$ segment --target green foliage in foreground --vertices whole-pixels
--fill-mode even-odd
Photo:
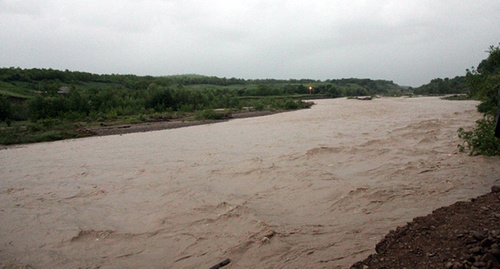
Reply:
[[[496,155],[500,155],[500,139],[493,136],[496,122],[495,119],[497,109],[498,93],[500,86],[500,46],[497,47],[491,46],[489,52],[489,57],[481,62],[476,69],[467,70],[466,78],[471,88],[470,95],[471,97],[479,99],[481,102],[478,107],[478,111],[484,114],[483,119],[477,121],[474,129],[466,132],[462,127],[458,131],[458,135],[463,140],[463,144],[457,145],[461,151],[469,148],[470,154],[491,156]]]
[[[494,137],[495,122],[494,118],[490,116],[486,116],[486,117],[482,119],[477,121],[476,126],[474,130],[466,131],[462,128],[458,129],[458,134],[459,138],[463,139],[465,143],[457,145],[461,151],[470,150],[470,155],[476,155],[495,156],[500,155],[500,139]]]

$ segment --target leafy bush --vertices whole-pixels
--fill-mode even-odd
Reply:
[[[466,131],[462,128],[458,129],[458,134],[459,138],[463,139],[464,143],[457,146],[463,152],[467,148],[470,152],[471,155],[478,155],[480,154],[488,156],[493,156],[500,155],[500,139],[494,137],[495,127],[495,120],[492,116],[487,116],[482,119],[477,121],[477,124],[474,130]]]
[[[0,121],[3,121],[7,119],[7,118],[11,118],[12,110],[11,105],[7,98],[3,96],[0,96]]]
[[[495,100],[488,99],[480,103],[477,108],[478,110],[478,112],[490,115],[494,115],[496,112],[497,108],[497,104],[495,101]]]
[[[261,101],[257,102],[254,106],[254,108],[258,111],[260,111],[264,110],[265,106],[265,104]]]
[[[159,112],[164,111],[168,108],[173,106],[174,105],[174,101],[170,90],[166,89],[164,90],[158,91],[153,93],[146,101],[146,108],[152,108]]]
[[[291,110],[298,109],[299,107],[298,103],[296,101],[289,99],[287,100],[286,100],[284,104],[284,108],[287,110]]]
[[[468,84],[471,86],[470,95],[482,101],[478,107],[478,111],[484,114],[484,118],[476,122],[476,127],[470,131],[465,131],[462,127],[458,131],[459,138],[463,139],[464,143],[457,145],[462,152],[467,148],[471,151],[470,153],[476,155],[480,154],[489,156],[500,155],[500,139],[494,136],[496,123],[495,116],[497,109],[498,92],[500,87],[500,47],[495,47],[491,46],[489,52],[489,57],[481,62],[476,69],[468,70],[466,76]]]
[[[115,119],[119,116],[118,115],[116,110],[112,110],[105,114],[106,119]]]
[[[304,101],[300,100],[299,102],[298,100],[298,108],[302,109],[304,108],[308,108],[312,107],[315,103],[311,101]]]
[[[26,106],[22,104],[12,103],[11,106],[12,110],[11,111],[11,116],[10,118],[15,121],[21,121],[28,120],[29,118],[29,112],[27,106]]]
[[[35,123],[30,123],[27,127],[30,132],[34,133],[39,132],[43,130],[44,130],[43,126],[39,124]]]
[[[198,120],[215,120],[226,119],[231,117],[231,113],[230,112],[225,110],[223,111],[216,111],[212,109],[205,109],[205,110],[198,112],[195,117]]]

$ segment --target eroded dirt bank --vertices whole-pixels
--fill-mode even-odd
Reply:
[[[444,101],[437,98],[393,99],[382,98],[371,101],[347,100],[317,100],[312,109],[171,130],[98,137],[21,146],[0,151],[0,258],[2,266],[30,266],[36,268],[73,267],[102,268],[134,267],[173,268],[207,268],[228,258],[232,261],[224,268],[345,268],[375,252],[374,247],[388,231],[441,207],[486,193],[500,174],[500,158],[473,157],[458,152],[456,129],[471,126],[479,116],[472,101]]]
[[[172,120],[147,122],[143,123],[129,124],[105,126],[99,126],[84,128],[85,131],[99,136],[127,134],[129,133],[146,132],[162,130],[181,128],[194,126],[208,124],[219,123],[233,119],[257,117],[270,115],[284,112],[286,111],[252,111],[250,112],[239,112],[232,114],[229,118],[218,120],[196,120],[188,118],[189,119],[178,119]]]
[[[436,268],[457,269],[486,268],[491,269],[500,268],[500,252],[499,248],[500,240],[500,186],[492,186],[492,192],[467,201],[461,201],[447,207],[442,207],[423,217],[418,217],[406,225],[393,230],[376,245],[376,253],[352,266],[352,269],[401,268]]]

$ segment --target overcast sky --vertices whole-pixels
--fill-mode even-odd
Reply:
[[[79,0],[0,0],[0,67],[42,68],[65,69],[103,74],[171,75],[178,74],[198,74],[221,77],[286,79],[293,78],[332,79],[353,77],[391,80],[400,85],[419,86],[435,78],[453,77],[465,74],[466,69],[476,65],[488,55],[485,51],[492,45],[498,45],[500,41],[500,0],[494,0],[385,0],[369,1],[311,0],[266,1],[226,0]]]

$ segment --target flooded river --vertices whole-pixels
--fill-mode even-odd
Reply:
[[[177,129],[26,145],[0,150],[0,265],[42,268],[208,268],[228,258],[232,261],[226,268],[344,268],[374,252],[374,246],[389,231],[437,208],[486,193],[500,176],[500,158],[473,157],[458,151],[457,128],[472,126],[479,115],[474,101],[446,101],[435,98],[382,98],[369,101],[340,99],[316,101],[311,109]]]

